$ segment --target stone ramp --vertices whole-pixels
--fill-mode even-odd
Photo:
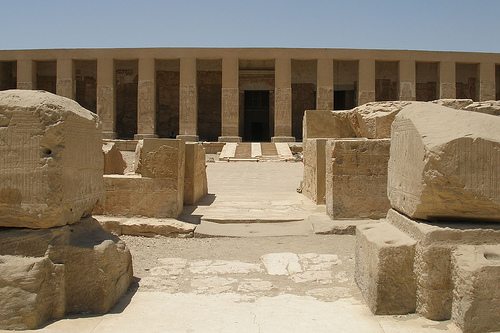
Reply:
[[[220,161],[290,161],[294,159],[293,155],[287,143],[271,143],[267,142],[259,143],[250,143],[246,142],[244,143],[227,143],[224,147],[219,158]]]

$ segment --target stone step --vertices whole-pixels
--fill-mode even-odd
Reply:
[[[290,236],[299,236],[312,235],[313,233],[312,225],[307,221],[298,221],[274,223],[219,223],[202,220],[200,225],[195,228],[194,236],[199,238],[214,237],[267,237]]]
[[[262,156],[277,156],[278,154],[275,143],[267,143],[263,142],[265,143],[261,143]]]
[[[252,157],[252,144],[250,143],[239,143],[236,148],[235,155],[234,153],[234,158],[239,159],[248,159]]]

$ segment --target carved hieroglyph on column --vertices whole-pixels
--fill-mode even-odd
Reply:
[[[441,83],[440,86],[440,98],[443,99],[452,99],[456,98],[456,84],[454,83]]]
[[[179,135],[196,135],[197,129],[197,90],[195,84],[180,84],[180,104]]]
[[[74,98],[73,93],[73,80],[70,78],[58,78],[57,81],[56,89],[57,95],[65,97],[72,99]]]
[[[238,136],[239,112],[239,92],[238,88],[222,88],[222,136]]]
[[[97,88],[97,112],[101,120],[102,124],[102,128],[103,132],[114,132],[113,102],[113,87],[109,85],[99,85]]]
[[[413,82],[400,82],[400,94],[399,99],[402,101],[414,101],[416,100],[416,96],[415,83]]]
[[[361,91],[359,92],[358,105],[362,105],[370,102],[374,102],[375,100],[375,91]]]
[[[317,91],[317,105],[316,109],[319,110],[333,110],[334,106],[334,88],[330,86],[318,86]]]
[[[496,93],[495,88],[496,90],[495,82],[490,80],[481,80],[480,83],[480,101],[486,101],[495,100],[496,98]]]
[[[291,113],[292,89],[290,88],[275,88],[275,131],[274,136],[290,136],[291,134],[292,121],[291,120]]]
[[[138,97],[139,95],[138,104],[138,134],[154,134],[155,130],[155,122],[154,83],[152,80],[140,80],[138,83]]]
[[[33,83],[31,82],[17,82],[17,89],[26,90],[32,90],[33,88]]]

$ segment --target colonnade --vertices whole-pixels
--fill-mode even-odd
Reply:
[[[219,141],[226,142],[241,141],[239,72],[241,56],[225,56],[221,50],[222,75],[221,108],[221,130]],[[191,141],[198,141],[197,124],[198,113],[197,70],[197,54],[193,53],[189,56],[179,57],[179,128],[178,137]],[[292,64],[293,54],[274,58],[274,135],[271,141],[294,141],[292,134]],[[138,62],[138,73],[137,130],[136,139],[156,136],[156,61],[162,59],[152,56],[135,58]],[[121,59],[107,56],[93,58],[97,63],[97,105],[96,110],[101,119],[104,138],[116,138],[115,59]],[[335,82],[333,57],[315,57],[308,60],[316,60],[316,109],[334,109],[334,100]],[[348,59],[358,61],[358,74],[356,100],[358,105],[376,100],[376,66],[377,58]],[[406,57],[402,59],[393,59],[398,65],[398,100],[416,100],[416,68],[417,58]],[[71,55],[64,58],[64,52],[60,52],[61,56],[57,56],[56,93],[75,100],[75,68],[74,61],[79,59]],[[496,99],[497,62],[477,61],[477,99],[483,101]],[[443,56],[447,59],[434,61],[438,64],[438,98],[456,98],[456,61]],[[35,58],[12,59],[17,62],[17,89],[36,89]],[[267,58],[264,53],[261,58]]]

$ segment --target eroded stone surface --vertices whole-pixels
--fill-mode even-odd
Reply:
[[[352,218],[364,218],[379,219],[385,217],[390,205],[387,196],[387,167],[389,159],[390,139],[337,139],[326,141],[326,153],[325,199],[327,212],[331,219]]]
[[[391,138],[391,125],[394,120],[396,115],[406,106],[411,104],[413,102],[403,101],[393,101],[391,102],[372,102],[364,104],[353,109],[349,114],[351,125],[357,137],[362,137],[372,139]]]
[[[97,115],[83,108],[75,101],[43,91],[8,90],[0,92],[0,226],[9,227],[48,228],[78,222],[82,216],[89,215],[95,204],[104,198],[102,142],[100,123]]]
[[[107,233],[100,227],[99,223],[90,217],[72,225],[40,230],[22,229],[5,229],[0,231],[0,270],[5,270],[0,276],[0,293],[7,293],[5,297],[0,297],[0,328],[34,328],[47,319],[60,317],[65,313],[79,312],[102,313],[108,312],[127,290],[133,281],[131,255],[125,244],[115,236]]]
[[[202,145],[195,143],[186,143],[185,162],[184,194],[184,204],[189,205],[193,205],[201,198],[208,193],[208,183],[207,183],[205,150]]]
[[[390,157],[388,169],[388,196],[392,207],[414,219],[435,220],[450,218],[482,219],[500,221],[500,215],[500,137],[500,117],[472,112],[458,111],[430,103],[420,103],[407,106],[396,118],[393,128]]]
[[[117,147],[115,143],[111,142],[104,142],[102,147],[104,158],[104,174],[123,174],[126,168],[127,168],[127,164],[124,159],[120,151]]]

